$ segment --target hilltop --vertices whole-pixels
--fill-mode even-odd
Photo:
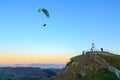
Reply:
[[[86,51],[88,52],[84,53],[81,55],[76,56],[71,58],[69,62],[67,63],[65,68],[60,71],[56,76],[52,77],[52,80],[119,80],[118,77],[120,77],[120,71],[119,73],[120,67],[120,55],[116,55],[106,51]],[[117,68],[118,70],[116,73]]]

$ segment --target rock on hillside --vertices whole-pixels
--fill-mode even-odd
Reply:
[[[99,71],[99,70],[103,68],[102,66],[94,61],[88,57],[84,55],[80,55],[75,57],[74,57],[69,60],[71,61],[69,61],[64,69],[60,71],[57,75],[52,78],[52,80],[77,80],[81,77],[83,77],[90,76],[90,75],[95,73]]]

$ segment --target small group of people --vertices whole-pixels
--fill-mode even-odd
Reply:
[[[94,51],[94,48],[91,48],[91,51]],[[103,48],[101,48],[101,52],[103,52]]]
[[[95,49],[94,43],[92,43],[92,46],[91,51],[94,51]],[[101,52],[103,52],[103,48],[101,48]]]

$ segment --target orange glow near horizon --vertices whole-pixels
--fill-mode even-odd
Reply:
[[[68,62],[70,57],[58,54],[57,55],[51,54],[52,55],[45,53],[47,54],[43,53],[45,54],[40,54],[36,53],[38,54],[28,53],[17,53],[13,52],[9,53],[5,52],[0,52],[0,64],[22,64],[37,63],[44,63],[59,64],[63,64]]]

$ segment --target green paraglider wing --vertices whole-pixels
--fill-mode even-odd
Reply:
[[[44,13],[49,19],[50,16],[48,11],[46,11],[48,10],[44,8],[40,8],[39,7],[38,12],[44,12]]]

